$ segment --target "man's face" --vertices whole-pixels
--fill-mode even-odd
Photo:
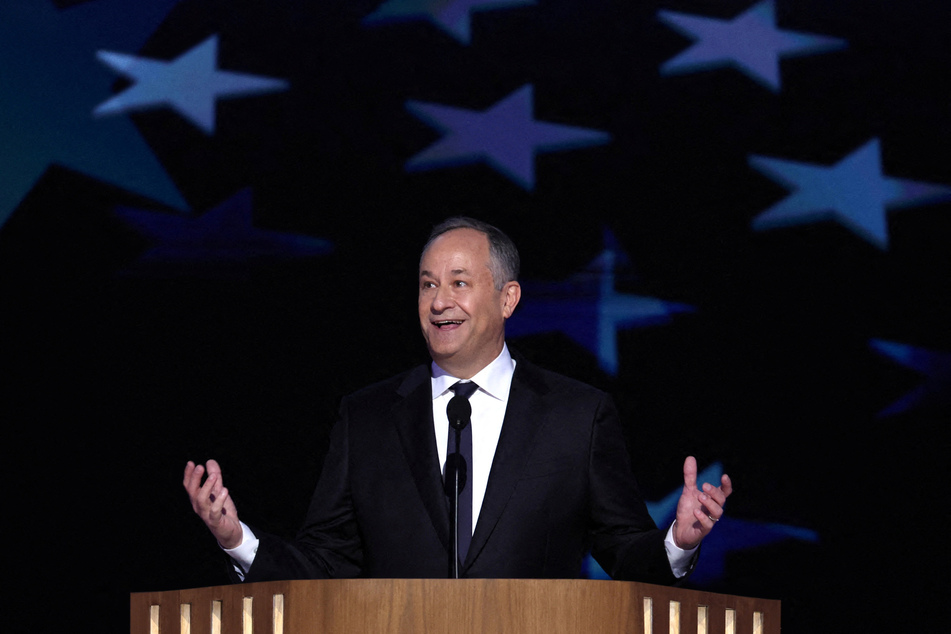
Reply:
[[[511,315],[520,296],[520,289],[517,282],[508,282],[501,291],[496,290],[489,266],[490,260],[488,238],[482,233],[472,229],[462,228],[452,230],[438,237],[423,255],[420,265],[418,305],[421,328],[432,358],[438,365],[458,378],[470,378],[496,358],[504,346],[504,321]]]

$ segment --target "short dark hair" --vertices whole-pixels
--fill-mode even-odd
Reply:
[[[466,216],[456,216],[447,219],[436,225],[431,232],[422,252],[423,255],[438,237],[450,231],[458,229],[473,229],[486,235],[489,243],[490,262],[489,266],[496,290],[502,290],[505,284],[511,281],[517,281],[520,267],[520,258],[514,243],[506,234],[497,228],[485,222]]]

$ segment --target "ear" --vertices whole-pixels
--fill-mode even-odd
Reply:
[[[502,302],[502,312],[503,318],[508,319],[513,313],[520,299],[521,293],[520,285],[516,280],[506,283],[501,292]]]

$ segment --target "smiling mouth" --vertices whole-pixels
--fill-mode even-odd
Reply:
[[[442,328],[456,325],[460,325],[464,322],[461,320],[442,320],[438,321],[431,322],[438,328]]]

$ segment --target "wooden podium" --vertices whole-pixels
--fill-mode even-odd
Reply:
[[[780,602],[630,582],[579,580],[462,579],[458,580],[351,579],[255,583],[161,592],[132,593],[130,634],[196,634],[441,633],[446,632],[479,634],[505,632],[516,634],[582,633],[695,634],[780,634]]]

